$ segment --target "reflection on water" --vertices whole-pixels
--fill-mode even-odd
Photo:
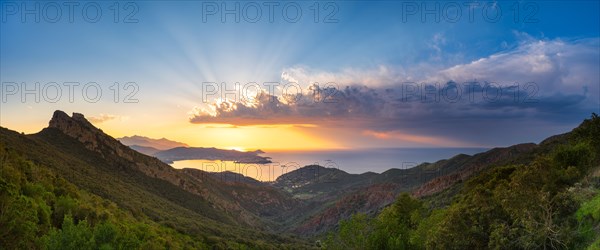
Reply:
[[[194,168],[209,172],[221,172],[228,171],[238,173],[257,180],[265,182],[273,181],[281,175],[299,168],[301,166],[297,164],[289,164],[285,167],[275,163],[271,164],[259,164],[237,163],[233,161],[207,160],[183,160],[181,161],[176,161],[170,165],[177,169],[188,168]]]
[[[269,164],[254,164],[236,163],[232,161],[206,160],[190,160],[176,161],[171,164],[174,168],[194,168],[210,172],[218,172],[229,171],[237,173],[262,181],[273,181],[281,175],[308,165],[315,164],[330,168],[336,168],[345,171],[349,173],[358,174],[366,172],[372,172],[381,173],[392,168],[405,169],[413,167],[424,162],[434,162],[438,160],[450,158],[460,153],[472,155],[477,153],[486,151],[486,148],[386,148],[384,149],[354,150],[322,151],[282,152],[269,152],[260,155],[270,157],[273,163]]]
[[[424,162],[434,162],[443,159],[448,159],[460,153],[471,155],[489,150],[485,148],[381,148],[379,149],[348,150],[313,151],[293,152],[287,151],[277,152],[267,152],[263,156],[271,157],[273,162],[293,162],[301,166],[313,164],[329,167],[334,167],[349,173],[358,174],[369,172],[381,173],[392,168],[405,169],[414,167]]]

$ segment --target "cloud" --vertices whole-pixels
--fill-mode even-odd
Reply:
[[[286,68],[281,75],[282,81],[297,83],[306,91],[293,95],[275,96],[262,92],[252,101],[221,101],[209,105],[209,110],[196,108],[191,112],[190,123],[223,123],[243,126],[273,124],[313,124],[321,126],[353,128],[365,135],[381,139],[395,139],[422,143],[433,142],[445,144],[460,145],[453,138],[475,141],[498,138],[497,133],[515,134],[540,133],[532,125],[548,127],[577,123],[594,111],[598,113],[600,80],[598,75],[599,39],[563,40],[536,40],[521,33],[522,42],[514,48],[466,63],[443,68],[430,65],[419,65],[409,69],[401,67],[381,66],[370,69],[345,69],[335,72],[322,71],[302,66]],[[431,44],[435,47],[445,43],[441,34]],[[494,134],[489,134],[490,129],[495,130]],[[324,87],[329,82],[336,83]]]
[[[116,115],[106,114],[101,114],[98,116],[91,116],[86,118],[92,123],[97,124],[98,124],[112,120],[116,120],[114,119],[120,120],[124,118],[124,117]]]
[[[597,71],[598,67],[599,45],[598,38],[573,41],[553,40],[529,40],[521,43],[515,50],[499,53],[465,64],[456,65],[432,75],[426,81],[446,82],[450,80],[460,82],[476,80],[483,80],[506,84],[534,82],[538,84],[542,93],[546,93],[559,91],[576,92],[581,93],[584,87],[597,90],[599,84]]]
[[[242,101],[236,102],[227,100],[213,103],[208,110],[196,107],[191,113],[190,122],[195,123],[223,123],[239,125],[291,124],[307,124],[336,122],[342,119],[370,119],[377,116],[379,110],[384,110],[385,101],[379,95],[376,90],[365,86],[349,86],[343,89],[333,88],[322,88],[318,86],[313,86],[311,94],[299,93],[295,95],[274,96],[264,92],[257,95],[254,101]]]
[[[463,147],[468,146],[474,146],[472,145],[467,145],[462,142],[454,140],[441,137],[426,136],[411,134],[399,131],[390,131],[384,132],[369,130],[365,130],[362,134],[369,136],[379,139],[386,140],[392,140],[411,143],[420,145],[437,146]]]
[[[515,33],[522,40],[515,48],[475,60],[471,62],[442,68],[433,64],[422,64],[410,67],[395,67],[387,65],[381,65],[375,68],[367,69],[346,68],[336,72],[322,71],[303,66],[290,67],[283,70],[282,80],[290,82],[296,82],[304,86],[317,82],[321,84],[331,82],[340,86],[357,85],[363,85],[371,87],[389,87],[405,82],[445,83],[451,81],[462,83],[470,81],[489,82],[503,85],[524,84],[531,82],[538,84],[542,93],[557,92],[581,93],[585,89],[592,94],[597,95],[599,82],[597,73],[600,42],[598,38],[571,40],[556,39],[552,40],[537,40],[523,33]],[[442,51],[441,46],[446,42],[442,34],[436,34],[428,44],[436,51]]]
[[[339,86],[359,85],[376,86],[396,82],[407,77],[407,72],[400,68],[395,68],[384,65],[379,65],[378,67],[371,69],[365,69],[347,68],[337,72],[324,71],[304,66],[300,66],[290,67],[283,70],[281,77],[284,83],[297,83],[305,89],[316,83],[322,86],[328,83],[333,83]]]
[[[433,50],[434,54],[432,55],[431,60],[437,61],[441,61],[442,59],[443,50],[442,48],[446,43],[446,38],[443,33],[435,33],[430,42],[428,42],[428,47]]]

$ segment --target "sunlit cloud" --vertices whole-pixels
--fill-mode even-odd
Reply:
[[[216,102],[209,106],[210,112],[202,108],[196,108],[191,113],[190,122],[199,124],[210,123],[222,123],[238,125],[292,124],[299,126],[303,124],[321,124],[342,121],[339,119],[363,119],[376,116],[382,108],[385,101],[380,99],[375,90],[365,87],[350,87],[343,89],[322,89],[316,86],[318,95],[298,94],[292,97],[279,97],[264,93],[260,94],[253,102]],[[322,94],[330,91],[332,94]]]
[[[234,128],[238,128],[239,126],[228,124],[220,124],[216,123],[218,124],[202,124],[202,128]]]
[[[559,40],[546,41],[528,40],[512,51],[495,54],[467,64],[456,65],[440,71],[431,72],[421,81],[403,81],[406,71],[381,67],[375,70],[358,71],[348,70],[336,73],[324,72],[313,72],[300,68],[290,69],[282,74],[283,80],[300,82],[306,84],[317,82],[330,82],[344,83],[326,89],[317,85],[311,85],[311,90],[291,96],[278,96],[262,93],[252,101],[219,100],[205,108],[197,108],[190,112],[190,123],[225,123],[237,125],[296,123],[324,124],[334,122],[343,123],[354,120],[369,120],[373,123],[404,118],[453,117],[495,115],[499,117],[531,115],[536,116],[560,106],[577,106],[580,110],[597,103],[597,88],[600,83],[597,74],[598,62],[592,59],[600,56],[594,46],[598,45],[598,39],[570,42]],[[409,93],[408,87],[417,88]],[[434,102],[422,100],[432,98]],[[464,83],[474,83],[472,86]]]
[[[384,132],[369,130],[365,130],[362,134],[369,136],[382,140],[390,140],[397,141],[403,143],[415,143],[419,145],[430,146],[456,147],[478,146],[480,145],[474,145],[466,144],[463,142],[449,139],[441,137],[437,137],[420,135],[411,134],[398,131],[392,131]]]
[[[466,63],[440,69],[421,65],[415,69],[387,66],[382,66],[372,69],[345,69],[338,72],[321,71],[305,67],[286,68],[281,75],[282,82],[297,83],[306,90],[291,96],[262,93],[251,101],[219,100],[202,108],[191,110],[189,121],[195,124],[218,123],[239,126],[261,126],[285,124],[311,124],[322,127],[339,127],[369,130],[363,134],[382,140],[394,140],[433,145],[479,145],[477,136],[471,132],[494,127],[496,131],[509,130],[527,123],[551,124],[577,121],[589,114],[598,106],[598,88],[600,81],[597,74],[598,62],[598,38],[579,40],[536,40],[524,35],[523,40],[514,48]],[[503,128],[497,128],[499,123],[511,120],[513,125]],[[440,35],[432,42],[441,46],[444,42],[444,36]],[[323,83],[335,83],[327,86]]]
[[[92,116],[86,117],[90,122],[94,124],[98,124],[113,120],[123,120],[129,118],[125,116],[114,115],[110,114],[101,114],[97,116]]]

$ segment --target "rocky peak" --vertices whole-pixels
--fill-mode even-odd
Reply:
[[[63,111],[58,110],[54,112],[54,113],[52,118],[49,123],[49,128],[54,128],[58,129],[62,132],[73,137],[78,137],[74,136],[73,132],[81,132],[85,129],[88,130],[92,130],[97,129],[90,123],[85,118],[83,114],[77,113],[73,113],[72,117],[70,117]]]
[[[73,119],[78,121],[82,121],[83,123],[83,121],[88,122],[85,118],[83,114],[79,113],[73,113],[72,118]]]
[[[125,158],[131,159],[131,156],[124,154],[123,153],[125,146],[121,145],[118,141],[107,135],[101,130],[97,128],[86,119],[83,114],[77,113],[73,113],[72,117],[69,117],[64,111],[57,110],[54,113],[52,118],[49,123],[49,128],[58,130],[68,136],[76,139],[85,145],[85,147],[93,151],[99,152],[103,155],[110,154],[116,154]]]
[[[77,113],[73,113],[72,117],[70,117],[63,111],[58,110],[54,112],[54,113],[52,118],[49,123],[49,128],[54,128],[59,130],[63,133],[71,137],[75,138],[84,143],[89,142],[93,142],[95,138],[98,134],[102,133],[102,131],[93,126],[90,122],[86,120],[83,114]]]

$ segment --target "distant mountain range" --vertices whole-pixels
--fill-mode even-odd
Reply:
[[[181,160],[192,160],[196,159],[213,160],[234,161],[238,163],[251,163],[264,164],[271,163],[270,158],[257,155],[264,152],[259,150],[255,151],[244,152],[233,150],[226,150],[213,148],[191,147],[178,147],[170,149],[156,152],[151,156],[154,156],[166,163],[170,163]]]
[[[198,159],[207,160],[213,160],[234,161],[238,163],[249,163],[264,164],[271,163],[269,157],[264,157],[257,155],[265,152],[260,150],[245,152],[234,150],[230,150],[218,149],[213,147],[209,148],[197,147],[189,147],[187,144],[169,140],[165,138],[159,139],[154,139],[142,136],[133,135],[135,136],[118,138],[121,143],[139,152],[147,155],[156,157],[162,161],[169,164],[181,160],[194,160]]]
[[[248,152],[210,148],[191,148],[184,144],[164,139],[154,139],[138,136],[126,137],[116,140],[88,122],[82,114],[74,113],[71,117],[61,111],[56,111],[46,128],[36,134],[24,135],[5,128],[0,128],[1,146],[15,155],[19,155],[51,170],[79,188],[115,203],[118,207],[160,223],[208,244],[231,241],[260,248],[316,248],[312,241],[315,237],[336,228],[339,222],[357,212],[375,214],[393,202],[400,192],[409,192],[424,199],[443,193],[451,197],[461,184],[484,170],[507,164],[516,164],[529,162],[536,156],[564,143],[569,134],[554,136],[539,144],[527,143],[504,148],[497,148],[471,156],[462,154],[433,163],[425,163],[411,169],[391,169],[380,174],[375,173],[351,174],[338,169],[310,165],[281,175],[273,183],[265,183],[232,172],[210,173],[195,169],[175,169],[163,162],[186,159],[223,159],[248,162],[269,160],[257,155],[262,151]],[[449,200],[439,199],[440,207]]]
[[[400,192],[411,192],[418,197],[435,194],[445,190],[457,183],[465,180],[486,168],[511,163],[523,162],[531,158],[536,152],[545,148],[546,144],[537,145],[532,143],[527,143],[504,148],[497,148],[481,153],[472,156],[461,154],[447,160],[441,160],[434,163],[425,163],[409,169],[391,169],[380,174],[369,172],[361,174],[350,174],[338,169],[321,167],[316,165],[307,166],[280,176],[272,185],[289,193],[295,198],[302,200],[308,204],[304,211],[304,216],[293,223],[295,227],[290,230],[294,232],[306,235],[318,234],[331,229],[342,219],[348,218],[352,214],[359,212],[373,214],[393,202]]]
[[[128,137],[128,136],[117,138],[122,144],[129,146],[134,146],[144,148],[151,148],[157,150],[165,150],[178,147],[189,147],[187,144],[166,139],[167,138],[155,139],[142,136],[135,135]]]

